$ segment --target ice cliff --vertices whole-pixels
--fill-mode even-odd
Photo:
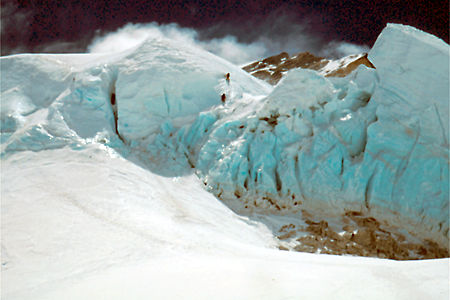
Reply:
[[[345,78],[327,78],[312,70],[294,69],[274,88],[218,57],[194,47],[163,39],[150,40],[134,49],[114,55],[20,55],[1,58],[2,95],[1,126],[2,156],[14,155],[16,151],[49,149],[68,146],[77,149],[87,143],[102,143],[159,174],[174,176],[195,172],[211,192],[239,212],[290,213],[306,208],[330,214],[339,214],[347,210],[360,210],[391,222],[410,226],[408,230],[417,230],[444,245],[448,242],[449,210],[449,143],[449,46],[440,39],[408,26],[388,24],[367,56],[376,69],[361,65]],[[232,74],[229,83],[224,76],[227,72]],[[226,94],[225,104],[221,103],[221,94]]]
[[[336,212],[351,209],[367,211],[381,219],[389,219],[393,223],[415,224],[416,229],[448,236],[449,183],[448,176],[449,48],[443,41],[411,27],[390,24],[382,33],[368,56],[377,69],[371,69],[361,66],[347,78],[325,78],[312,71],[300,69],[293,70],[268,96],[255,113],[217,126],[201,150],[197,164],[202,176],[217,196],[232,201],[237,208],[287,210],[303,207]]]

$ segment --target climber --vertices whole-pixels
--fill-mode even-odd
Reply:
[[[222,93],[221,98],[222,103],[225,103],[226,97],[226,96],[227,95],[223,94]]]
[[[228,73],[224,76],[226,77],[226,81],[229,85],[230,81],[230,73]]]
[[[110,99],[111,105],[114,105],[112,106],[116,105],[116,97],[115,93],[112,93]]]

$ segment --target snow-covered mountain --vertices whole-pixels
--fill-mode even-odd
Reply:
[[[374,67],[367,57],[367,53],[351,55],[335,60],[327,59],[322,57],[318,57],[308,52],[302,52],[290,57],[288,53],[283,52],[281,53],[250,64],[243,67],[244,70],[252,74],[252,75],[269,83],[275,85],[286,75],[289,70],[299,68],[315,70],[320,74],[326,77],[344,77],[349,74],[362,64],[373,69]]]
[[[377,299],[448,298],[448,258],[414,262],[396,262],[382,259],[317,255],[297,252],[344,254],[402,259],[448,257],[449,221],[449,114],[449,46],[441,40],[408,26],[389,24],[381,34],[368,56],[348,57],[339,62],[328,62],[316,70],[294,68],[274,87],[230,63],[196,47],[167,39],[152,39],[132,49],[117,54],[41,55],[16,55],[1,58],[1,145],[2,299],[120,299],[177,298],[200,299],[272,299],[305,297],[324,300],[337,295],[347,299]],[[344,75],[357,65],[345,78],[323,75]],[[353,62],[362,60],[370,61],[370,66]]]

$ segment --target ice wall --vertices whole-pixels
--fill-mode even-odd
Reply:
[[[372,173],[373,188],[381,192],[373,194],[373,203],[419,219],[424,218],[423,222],[429,224],[430,229],[441,231],[448,236],[449,216],[449,56],[449,46],[440,39],[409,26],[388,24],[369,53],[369,58],[377,68],[379,83],[372,96],[373,101],[378,104],[376,114],[379,121],[368,128],[368,138],[365,173]]]
[[[208,128],[221,117],[217,109],[222,106],[221,95],[225,94],[227,104],[248,94],[257,95],[265,95],[272,89],[268,84],[258,80],[236,66],[206,51],[175,41],[164,39],[154,39],[145,43],[117,64],[118,72],[115,87],[117,97],[118,119],[118,130],[123,141],[130,147],[141,162],[154,171],[167,176],[178,176],[192,171],[193,159],[196,155],[196,150],[208,134]],[[227,81],[225,77],[226,73],[231,73],[231,81]]]
[[[81,55],[77,54],[57,55],[16,55],[1,58],[1,122],[2,155],[24,150],[36,151],[70,145],[76,148],[93,139],[103,141],[125,153],[131,149],[146,164],[156,161],[161,172],[162,156],[175,157],[164,149],[173,132],[184,126],[195,131],[200,124],[196,119],[203,112],[215,119],[208,111],[215,106],[221,105],[221,95],[226,94],[228,102],[249,93],[253,95],[266,94],[272,89],[269,85],[252,77],[238,67],[210,53],[196,47],[165,39],[152,39],[135,48],[121,53],[104,55]],[[184,160],[176,171],[170,170],[173,166],[167,167],[169,173],[174,176],[189,164]],[[179,147],[184,158],[185,141],[174,140],[174,147]],[[233,83],[227,83],[225,79],[225,73],[232,73]],[[191,132],[188,143],[196,143],[195,133]]]
[[[408,26],[389,24],[379,37],[369,56],[377,70],[360,66],[356,72],[344,79],[325,78],[312,71],[298,69],[289,73],[267,98],[263,107],[252,116],[218,126],[202,148],[197,165],[203,178],[214,192],[237,209],[284,211],[304,207],[338,213],[348,209],[367,211],[380,218],[399,224],[405,221],[419,230],[433,234],[445,244],[448,236],[449,209],[448,128],[449,101],[448,88],[449,46],[439,39]]]
[[[174,176],[195,172],[209,190],[238,211],[273,213],[288,213],[305,208],[319,210],[324,213],[339,214],[347,210],[363,210],[392,222],[404,222],[446,242],[448,237],[448,176],[449,46],[439,39],[410,27],[390,24],[382,33],[368,56],[377,69],[361,66],[346,78],[325,78],[315,71],[299,69],[293,70],[273,89],[235,66],[201,49],[165,39],[150,40],[134,49],[113,56],[33,55],[2,57],[2,104],[1,119],[2,155],[11,155],[16,151],[45,149],[69,146],[76,149],[87,143],[103,143],[159,174]],[[225,73],[231,73],[231,81],[225,81]],[[226,95],[225,103],[220,102],[222,93]]]

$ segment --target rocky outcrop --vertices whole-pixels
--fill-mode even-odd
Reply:
[[[344,77],[349,74],[353,71],[360,65],[364,65],[370,68],[376,68],[368,58],[368,54],[365,54],[347,64],[346,65],[343,61],[342,64],[338,68],[334,70],[329,73],[325,74],[325,76],[332,77]]]
[[[323,75],[329,77],[343,77],[349,74],[360,65],[363,64],[374,69],[374,65],[367,59],[367,54],[351,55],[338,60],[330,60],[323,57],[316,56],[308,52],[299,53],[291,57],[285,51],[277,55],[269,57],[260,61],[255,62],[244,67],[243,69],[256,77],[273,85],[277,84],[289,70],[296,68],[300,68],[316,70]]]

